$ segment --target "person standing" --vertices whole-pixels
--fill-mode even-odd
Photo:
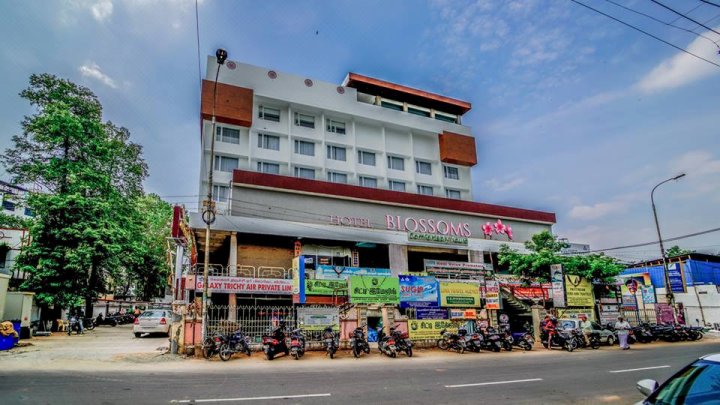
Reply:
[[[623,350],[627,350],[630,348],[627,342],[628,340],[629,331],[632,327],[630,325],[621,315],[615,325],[615,329],[617,332],[620,348]]]

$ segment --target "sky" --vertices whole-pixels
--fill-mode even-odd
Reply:
[[[679,50],[568,0],[488,0],[246,1],[198,0],[199,52],[203,61],[219,47],[229,50],[229,59],[339,84],[350,71],[466,100],[474,107],[463,119],[477,139],[478,163],[472,170],[475,201],[554,212],[557,216],[554,233],[573,242],[588,243],[596,250],[657,240],[650,201],[650,190],[661,181],[684,172],[686,177],[663,185],[654,193],[664,239],[720,227],[720,68],[681,51],[685,50],[720,65],[720,35],[646,0],[577,0],[676,45]],[[205,73],[204,61],[199,72],[195,0],[0,1],[0,151],[11,146],[11,136],[22,132],[20,121],[33,110],[18,95],[33,73],[52,73],[93,89],[104,105],[104,118],[129,129],[133,140],[142,145],[150,171],[145,190],[196,210],[199,169],[199,80]],[[697,0],[660,0],[667,5],[720,32],[720,8]],[[710,254],[720,252],[720,231],[668,243]],[[659,257],[658,245],[615,250],[611,254],[630,262]],[[656,21],[626,8],[651,15]],[[9,179],[0,168],[0,178]]]

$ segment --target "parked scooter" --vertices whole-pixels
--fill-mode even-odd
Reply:
[[[483,338],[482,348],[489,351],[498,352],[503,348],[504,340],[498,332],[492,327],[488,327],[482,332]]]
[[[532,326],[527,323],[524,327],[525,332],[513,333],[512,335],[514,339],[514,344],[524,350],[528,351],[532,350],[535,342],[533,335],[533,330]]]
[[[572,352],[577,346],[577,342],[570,331],[560,330],[556,330],[553,334],[552,340],[548,342],[548,331],[543,330],[541,337],[541,341],[542,345],[546,348],[551,348],[556,347],[567,350],[568,352]]]
[[[282,323],[278,327],[273,330],[270,335],[262,335],[263,350],[268,361],[271,360],[278,354],[283,353],[286,355],[290,355],[290,351],[287,345],[285,331],[284,333],[285,325],[286,324]]]
[[[458,334],[452,333],[447,331],[447,329],[443,329],[440,333],[441,337],[437,342],[437,346],[442,350],[454,350],[461,354],[466,350],[465,339]]]
[[[323,334],[323,338],[326,351],[327,354],[332,360],[339,347],[339,341],[338,334],[333,331],[333,326],[329,326],[324,329]]]
[[[290,352],[292,356],[295,360],[299,360],[299,358],[303,356],[305,352],[306,341],[305,337],[300,329],[294,329],[291,333],[291,339]]]
[[[408,333],[396,329],[397,325],[394,326],[396,327],[390,328],[390,334],[393,338],[395,342],[396,348],[398,352],[405,352],[408,357],[412,357],[413,353],[413,345]]]
[[[474,333],[468,336],[467,330],[461,327],[458,331],[458,335],[463,338],[465,342],[465,346],[466,350],[476,352],[476,353],[480,352],[483,344],[483,336],[479,333]]]
[[[365,338],[364,329],[364,324],[354,329],[354,330],[350,335],[350,346],[354,357],[358,358],[362,352],[369,354],[370,350],[369,344]]]
[[[389,357],[394,358],[397,356],[397,351],[395,339],[391,336],[385,334],[382,327],[377,328],[378,336],[378,347],[381,353],[385,354]]]
[[[632,334],[637,342],[642,343],[649,343],[656,339],[656,338],[653,334],[651,329],[648,323],[643,323],[640,325],[632,328]]]
[[[581,348],[586,348],[590,347],[593,349],[598,349],[600,346],[600,337],[599,332],[592,332],[588,335],[587,342],[581,329],[574,329],[570,331],[570,332],[575,342],[576,347]]]
[[[80,326],[80,322],[78,317],[74,315],[71,315],[68,319],[69,323],[68,328],[68,332],[67,330],[68,335],[72,335],[73,331],[75,331],[78,335],[83,333],[83,332]]]
[[[224,361],[228,361],[234,353],[246,353],[248,357],[252,354],[249,346],[250,338],[243,333],[239,328],[238,330],[228,335],[222,336],[222,342],[219,348],[219,357]]]

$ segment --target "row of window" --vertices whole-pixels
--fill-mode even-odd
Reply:
[[[15,202],[8,200],[3,200],[2,203],[2,208],[7,211],[14,212],[15,212],[16,208],[16,206]],[[32,210],[30,208],[26,207],[24,209],[24,215],[27,216],[33,216]]]
[[[258,117],[267,121],[280,122],[280,110],[275,108],[264,106],[258,106]],[[314,129],[315,127],[315,121],[316,117],[310,114],[295,112],[294,115],[294,123],[296,126]],[[331,119],[326,119],[326,131],[338,134],[346,134],[346,123],[344,122]]]
[[[218,202],[223,202],[228,200],[230,196],[230,187],[219,185],[213,185],[213,199]],[[327,180],[336,183],[347,184],[347,174],[331,171],[327,173]],[[301,178],[315,179],[315,170],[307,168],[295,167],[295,176]],[[377,179],[372,177],[359,176],[358,184],[364,187],[377,188]],[[388,190],[406,192],[406,182],[390,180]],[[417,185],[417,194],[434,196],[434,187],[425,185]],[[445,189],[446,198],[455,199],[461,199],[461,191],[452,189]],[[261,166],[264,169],[279,170],[278,165],[269,163],[258,162],[258,170]],[[273,173],[271,170],[265,173]]]

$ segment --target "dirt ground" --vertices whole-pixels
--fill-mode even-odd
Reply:
[[[90,372],[96,370],[153,371],[180,372],[190,370],[216,370],[221,367],[230,369],[251,367],[259,371],[271,371],[278,368],[299,369],[316,366],[320,363],[329,364],[339,368],[356,368],[358,361],[377,364],[382,364],[388,361],[410,361],[429,366],[441,367],[449,361],[481,361],[485,359],[498,360],[507,356],[524,356],[529,357],[557,355],[599,355],[606,351],[619,350],[618,346],[609,347],[605,346],[595,351],[583,350],[570,354],[556,350],[550,351],[541,348],[528,352],[516,349],[511,352],[493,353],[488,352],[459,354],[430,349],[417,349],[412,359],[408,359],[403,353],[396,359],[390,359],[379,354],[376,349],[356,360],[349,351],[339,351],[334,360],[327,358],[324,352],[309,352],[299,361],[283,356],[268,362],[262,353],[254,352],[251,357],[236,353],[229,362],[222,362],[218,357],[209,360],[166,354],[169,344],[168,338],[163,336],[144,336],[136,339],[132,332],[132,325],[122,325],[116,327],[102,326],[78,336],[59,333],[46,337],[38,337],[20,342],[30,345],[0,352],[0,363],[4,368],[20,370],[44,370],[48,371],[77,370]],[[650,350],[654,347],[673,343],[657,342],[649,345],[635,344],[632,350]],[[720,341],[717,334],[708,333],[704,340]],[[694,344],[692,342],[676,344]]]

